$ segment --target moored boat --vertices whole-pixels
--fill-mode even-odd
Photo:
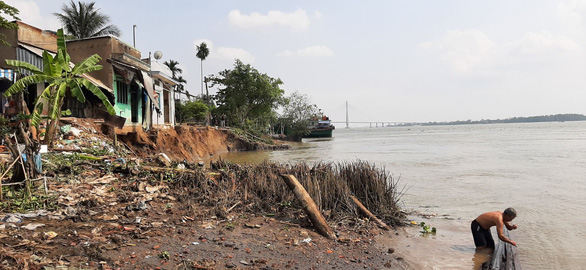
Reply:
[[[312,118],[310,121],[309,127],[310,133],[307,135],[303,137],[305,138],[313,138],[332,137],[333,130],[335,129],[335,126],[331,124],[331,120],[326,116],[322,116],[321,118],[317,117]]]

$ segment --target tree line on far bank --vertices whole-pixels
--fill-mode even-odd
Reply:
[[[476,124],[482,124],[505,123],[518,123],[541,122],[554,122],[577,121],[586,121],[586,116],[581,114],[556,114],[554,115],[531,116],[527,117],[517,117],[502,119],[493,120],[487,119],[473,121],[473,120],[460,121],[442,122],[435,122],[421,123],[421,125],[453,125]]]

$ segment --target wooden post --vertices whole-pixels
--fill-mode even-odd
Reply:
[[[328,225],[323,216],[320,212],[317,206],[314,201],[309,195],[305,189],[293,175],[288,175],[282,174],[281,176],[288,186],[293,192],[298,200],[300,201],[302,206],[304,210],[307,214],[313,225],[316,229],[321,235],[330,239],[336,240],[337,238],[332,229]]]
[[[351,195],[352,200],[353,200],[361,211],[362,212],[377,223],[379,226],[385,230],[390,230],[391,228],[381,220],[379,219],[366,208],[355,196]]]

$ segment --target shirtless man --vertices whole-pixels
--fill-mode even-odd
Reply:
[[[473,237],[477,249],[482,249],[486,247],[494,248],[495,244],[491,234],[490,229],[492,226],[496,226],[499,239],[516,246],[516,242],[511,240],[504,236],[503,231],[503,227],[505,227],[509,230],[517,229],[517,225],[511,225],[510,223],[516,216],[516,211],[512,208],[508,208],[503,212],[497,211],[484,213],[479,216],[472,222],[471,227]]]

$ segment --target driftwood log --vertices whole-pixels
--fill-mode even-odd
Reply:
[[[313,225],[316,229],[321,235],[330,239],[336,240],[337,238],[332,229],[328,225],[320,211],[314,201],[310,196],[305,189],[293,175],[287,175],[283,174],[282,177],[288,186],[293,192],[296,197],[301,203],[301,205],[311,221]]]
[[[391,229],[390,226],[389,226],[381,220],[379,219],[366,208],[355,196],[351,195],[352,200],[353,200],[360,210],[363,213],[371,219],[375,221],[379,227],[380,227],[385,230],[389,230]]]
[[[521,270],[521,264],[520,266],[517,250],[517,248],[512,245],[505,242],[499,240],[494,250],[490,261],[483,264],[482,269],[495,270]],[[503,228],[503,233],[507,238],[512,239],[509,235],[509,231]]]

